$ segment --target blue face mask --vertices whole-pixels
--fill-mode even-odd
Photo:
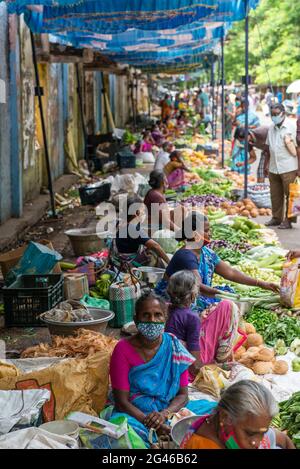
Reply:
[[[150,341],[154,341],[157,340],[164,331],[165,325],[165,323],[147,322],[138,322],[136,326],[141,335],[143,335],[146,339]]]
[[[271,117],[274,124],[277,125],[281,124],[283,122],[284,118],[285,117],[281,114],[277,116],[273,116]]]

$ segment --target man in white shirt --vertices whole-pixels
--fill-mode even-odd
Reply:
[[[277,226],[281,229],[292,229],[292,223],[296,223],[296,218],[288,218],[289,185],[294,182],[297,176],[300,176],[300,149],[297,145],[296,134],[296,123],[286,118],[285,107],[281,104],[274,104],[271,109],[271,116],[273,123],[269,130],[266,143],[270,150],[266,153],[265,168],[265,176],[269,177],[270,183],[272,206],[272,219],[265,225],[270,226]]]
[[[161,171],[163,171],[165,165],[170,161],[169,157],[173,150],[173,144],[169,142],[164,142],[164,143],[160,152],[158,153],[154,168],[154,170]]]

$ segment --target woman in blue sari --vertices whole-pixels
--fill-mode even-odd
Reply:
[[[144,441],[149,446],[149,430],[154,429],[158,435],[170,433],[168,422],[171,415],[184,408],[188,401],[188,369],[195,359],[184,347],[176,337],[164,332],[166,317],[166,307],[165,302],[150,291],[146,291],[136,303],[136,312],[135,321],[138,333],[132,337],[120,340],[115,348],[111,359],[110,372],[114,407],[107,410],[102,416],[107,419],[122,416],[126,416],[128,423]]]
[[[213,274],[215,273],[232,282],[250,286],[254,286],[273,291],[278,291],[278,286],[252,278],[233,268],[219,258],[217,254],[208,246],[210,235],[210,227],[208,219],[202,213],[194,211],[190,213],[185,219],[180,233],[176,233],[177,240],[184,241],[185,245],[175,253],[167,267],[164,279],[160,281],[156,288],[156,293],[168,300],[167,289],[169,278],[178,271],[187,270],[193,271],[198,279],[199,287],[199,293],[197,301],[197,309],[201,312],[208,308],[213,304],[220,301],[215,297],[221,292],[212,286]]]
[[[232,153],[232,161],[231,170],[239,173],[240,174],[245,174],[245,153],[244,144],[241,142],[245,140],[246,107],[246,102],[243,100],[240,107],[235,121],[236,129],[234,137],[234,143]],[[248,129],[254,129],[260,126],[260,121],[257,115],[248,109]],[[248,175],[250,170],[250,165],[253,161],[249,160]]]

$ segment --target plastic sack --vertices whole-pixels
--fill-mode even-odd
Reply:
[[[70,449],[78,449],[78,444],[75,439],[64,435],[56,435],[39,428],[32,427],[30,428],[19,430],[0,437],[0,449]]]
[[[167,253],[173,254],[176,250],[178,246],[178,243],[175,238],[175,233],[172,231],[165,229],[164,230],[160,230],[156,231],[153,235],[153,239],[160,245],[163,250]]]
[[[22,374],[16,377],[8,377],[0,380],[0,390],[19,390],[38,389],[51,391],[51,395],[50,400],[43,405],[42,411],[43,421],[46,422],[64,419],[66,415],[73,411],[78,411],[87,413],[91,415],[97,415],[104,407],[108,396],[110,351],[103,350],[85,359],[67,359],[46,368]]]
[[[137,154],[136,157],[143,160],[143,163],[149,164],[153,164],[155,163],[155,159],[154,156],[152,152],[141,152]]]
[[[281,300],[283,304],[290,308],[300,308],[300,259],[298,258],[290,261],[284,264],[281,280],[280,292]]]
[[[106,435],[101,435],[88,431],[84,430],[80,430],[80,438],[85,447],[92,449],[145,449],[147,448],[145,444],[141,438],[137,434],[134,430],[128,423],[126,417],[119,416],[109,419],[109,423],[110,422],[116,425],[124,426],[127,428],[127,432],[121,438],[117,439],[110,437]]]
[[[40,423],[41,411],[43,406],[46,402],[50,401],[51,393],[49,390],[41,389],[31,389],[27,390],[20,390],[0,391],[0,407],[1,411],[0,428],[0,435],[5,434],[18,429],[36,426]]]
[[[106,310],[110,310],[110,302],[104,299],[99,299],[91,297],[88,295],[84,295],[82,299],[81,298],[80,303],[89,308],[98,308]]]
[[[9,272],[6,277],[5,282],[7,286],[11,285],[12,283],[16,281],[18,276],[23,275],[38,275],[49,274],[53,269],[58,261],[62,260],[62,256],[57,252],[48,248],[48,247],[38,243],[30,242],[24,253],[22,257],[16,265]]]
[[[296,178],[295,182],[290,184],[289,187],[289,197],[288,216],[290,218],[300,216],[300,178]]]

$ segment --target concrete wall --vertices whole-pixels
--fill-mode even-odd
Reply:
[[[0,224],[12,217],[22,217],[24,203],[35,198],[39,194],[42,187],[48,185],[48,179],[45,162],[44,144],[41,127],[40,112],[35,94],[35,79],[29,30],[22,19],[14,16],[7,17],[5,4],[0,1]],[[40,81],[44,92],[43,105],[53,181],[63,174],[68,166],[66,162],[66,133],[69,128],[78,161],[83,158],[83,136],[77,92],[77,82],[74,64],[39,64]]]
[[[7,52],[8,34],[8,26],[5,3],[1,2],[0,5],[0,71],[1,89],[0,112],[0,195],[0,223],[9,217],[11,212],[11,202],[10,151],[10,139],[6,137],[9,135],[10,131],[9,106],[9,91],[8,68],[9,68]]]

